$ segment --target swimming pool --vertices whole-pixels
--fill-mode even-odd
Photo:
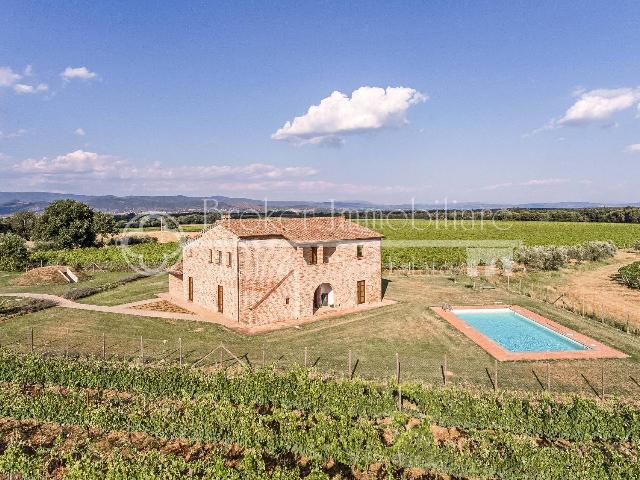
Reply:
[[[626,354],[574,330],[518,305],[475,305],[477,306],[430,307],[433,311],[448,322],[455,328],[497,360],[502,361],[529,360],[527,361],[608,358],[627,358]]]
[[[486,309],[472,309],[452,310],[456,316],[510,352],[549,352],[586,350],[588,347],[557,332],[508,308],[502,308]]]

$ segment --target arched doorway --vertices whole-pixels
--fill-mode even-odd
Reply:
[[[321,283],[316,289],[314,295],[314,312],[320,308],[325,307],[333,307],[335,304],[334,292],[332,286],[328,283]]]

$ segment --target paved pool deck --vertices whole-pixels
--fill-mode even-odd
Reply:
[[[531,352],[510,352],[500,345],[468,324],[449,310],[433,306],[432,310],[492,356],[499,361],[533,361],[556,360],[587,359],[628,358],[628,355],[589,337],[518,305],[481,305],[479,306],[452,306],[450,310],[462,310],[507,308],[556,332],[580,343],[589,348],[582,350]]]

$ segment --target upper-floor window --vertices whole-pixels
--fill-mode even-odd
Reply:
[[[329,263],[330,259],[330,257],[334,254],[336,250],[336,246],[324,246],[323,249],[323,263]]]
[[[227,252],[227,266],[230,267],[231,267],[232,263],[232,252]]]
[[[209,249],[209,263],[212,263],[213,261],[213,250],[211,249]]]
[[[363,258],[363,245],[357,245],[357,258],[359,259]]]
[[[222,257],[223,253],[220,249],[217,253],[218,254],[217,263],[219,265],[223,264],[222,263]]]
[[[311,253],[310,264],[314,264],[313,265],[317,264],[318,258],[318,247],[314,246],[315,247],[311,247]]]

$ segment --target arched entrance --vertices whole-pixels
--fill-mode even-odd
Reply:
[[[314,295],[314,312],[320,308],[325,307],[333,307],[335,304],[334,292],[332,286],[328,283],[321,283],[316,289]]]

